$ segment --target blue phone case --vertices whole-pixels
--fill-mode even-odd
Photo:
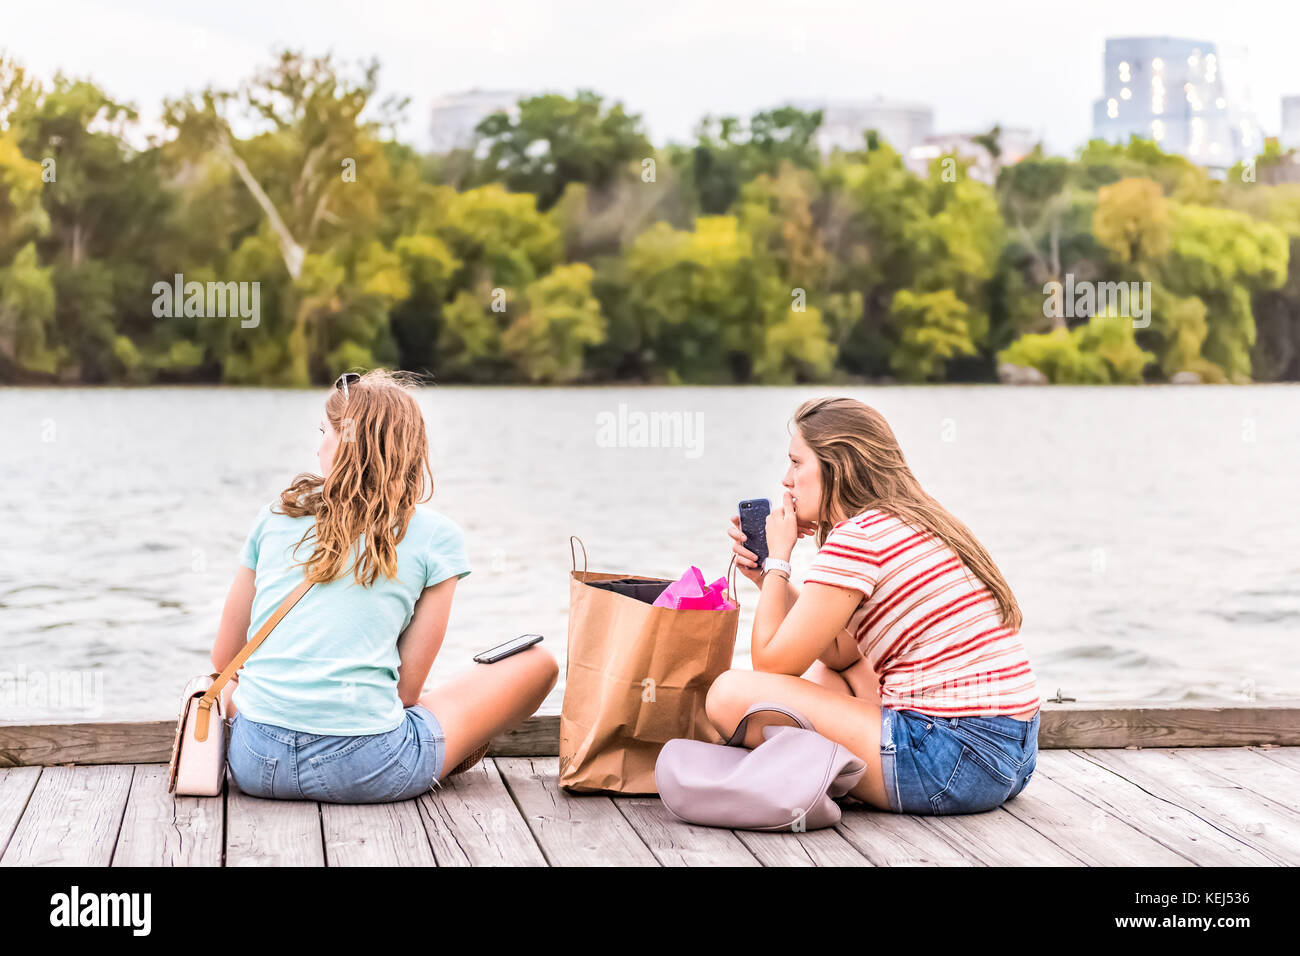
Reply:
[[[739,504],[740,526],[742,533],[746,535],[744,546],[758,556],[758,564],[760,571],[768,553],[766,538],[766,519],[770,513],[770,501],[764,498],[743,500]]]

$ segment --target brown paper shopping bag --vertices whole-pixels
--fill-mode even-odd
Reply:
[[[705,698],[712,681],[731,666],[739,620],[739,606],[734,579],[734,557],[729,572],[729,599],[738,606],[730,610],[682,610],[652,606],[655,595],[672,582],[666,579],[588,571],[585,548],[583,571],[576,570],[575,538],[571,537],[570,605],[566,677],[560,724],[560,786],[570,792],[656,794],[654,767],[660,750],[669,739],[684,738],[716,743],[724,741],[706,717]],[[625,581],[622,594],[595,585],[613,581]],[[646,599],[629,596],[638,589]]]

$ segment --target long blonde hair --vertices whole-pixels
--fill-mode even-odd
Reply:
[[[381,573],[390,579],[397,574],[396,546],[404,537],[417,504],[432,498],[433,482],[424,417],[414,394],[417,377],[380,368],[369,371],[348,387],[347,398],[337,387],[325,402],[326,415],[339,438],[328,476],[300,473],[280,495],[280,512],[292,517],[315,516],[314,526],[305,531],[293,553],[314,534],[314,548],[310,557],[294,566],[305,566],[306,579],[324,583],[342,575],[354,542],[364,534],[364,547],[352,569],[356,583],[370,587]]]
[[[851,398],[819,398],[801,403],[791,421],[817,458],[822,487],[817,539],[818,548],[824,543],[838,516],[842,520],[876,508],[935,534],[948,545],[996,597],[1005,626],[1018,631],[1022,622],[1022,613],[1012,591],[990,555],[966,527],[923,490],[907,464],[895,436],[882,415],[866,404]]]

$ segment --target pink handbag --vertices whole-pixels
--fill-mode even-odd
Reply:
[[[199,675],[188,681],[183,691],[168,773],[168,792],[179,795],[216,796],[222,792],[226,769],[228,716],[233,695],[233,679],[246,660],[260,645],[284,616],[314,584],[304,579],[289,595],[222,672]]]
[[[793,709],[773,703],[757,703],[750,707],[725,745],[686,739],[671,739],[662,747],[655,766],[656,787],[665,806],[676,818],[689,823],[733,829],[801,832],[835,825],[841,818],[841,807],[832,799],[847,794],[865,774],[866,764],[842,745],[817,733],[809,721]],[[775,711],[794,719],[799,726],[764,726],[763,741],[752,750],[742,746],[750,716],[763,711]]]

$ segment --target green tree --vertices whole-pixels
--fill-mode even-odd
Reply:
[[[1003,251],[1000,286],[1012,331],[1035,330],[1044,322],[1041,307],[1045,286],[1063,281],[1067,273],[1085,281],[1099,278],[1099,263],[1106,256],[1091,231],[1096,194],[1076,186],[1077,171],[1065,158],[1044,156],[1040,146],[1018,163],[1002,167],[996,180],[999,203],[1012,238]],[[1053,329],[1065,329],[1068,324],[1065,315],[1051,315],[1050,324]]]
[[[436,367],[453,377],[488,381],[504,378],[507,367],[502,359],[501,336],[501,324],[483,295],[462,289],[445,308],[446,322],[441,326],[437,345],[439,360]]]
[[[1125,178],[1112,185],[1101,187],[1098,192],[1098,200],[1093,219],[1093,231],[1097,238],[1122,265],[1141,268],[1162,259],[1169,248],[1170,219],[1166,202],[1159,184],[1152,180],[1140,178]]]
[[[754,240],[734,217],[701,217],[691,232],[675,230],[665,223],[656,224],[638,238],[626,257],[627,304],[633,320],[627,348],[645,351],[655,371],[671,382],[786,381],[808,374],[825,375],[835,354],[819,309],[800,298],[777,273],[772,259],[756,250]]]
[[[606,333],[606,322],[591,288],[593,270],[585,263],[558,267],[546,276],[530,284],[525,291],[526,308],[506,329],[501,338],[504,354],[515,364],[523,378],[531,382],[564,382],[576,380],[582,373],[585,347],[602,344]]]
[[[47,373],[54,355],[60,377],[96,381],[111,380],[136,371],[120,362],[122,337],[150,346],[168,331],[154,328],[149,310],[151,277],[156,247],[155,226],[172,199],[158,176],[154,153],[137,151],[126,143],[126,134],[137,118],[133,106],[115,100],[94,84],[59,74],[48,85],[31,80],[9,60],[0,65],[0,96],[8,127],[0,146],[0,167],[14,168],[15,149],[38,169],[29,182],[39,190],[40,223],[33,233],[34,208],[24,200],[22,214],[10,225],[0,225],[0,237],[14,229],[35,240],[36,258],[21,287],[31,290],[48,282],[55,292],[52,322],[43,306],[27,322],[42,325],[49,350],[38,366]],[[44,303],[44,292],[22,301]]]
[[[892,312],[900,334],[900,344],[891,357],[891,367],[904,380],[917,382],[939,377],[946,361],[961,354],[974,355],[976,350],[972,334],[970,308],[950,289],[920,294],[904,289],[895,294]]]
[[[20,250],[9,266],[0,268],[0,360],[16,369],[52,375],[56,373],[62,357],[59,351],[49,346],[50,328],[55,312],[55,298],[50,267],[42,268],[38,265],[35,245],[30,243]]]
[[[1159,271],[1164,283],[1175,294],[1196,296],[1205,302],[1207,329],[1202,355],[1221,369],[1232,382],[1250,381],[1252,349],[1256,336],[1251,294],[1282,287],[1287,279],[1289,250],[1287,238],[1279,228],[1235,211],[1205,207],[1176,205],[1172,210],[1171,243],[1169,254]]]
[[[41,202],[42,166],[22,156],[12,130],[0,130],[0,377],[8,378],[20,372],[33,372],[54,375],[62,359],[60,351],[51,346],[55,302],[51,268],[39,266],[35,240],[48,231],[49,221]],[[9,84],[0,83],[0,103],[7,102],[2,92]],[[6,75],[5,61],[0,61],[0,78]],[[9,85],[21,81],[10,78]]]
[[[734,116],[706,116],[696,125],[694,146],[674,148],[671,152],[674,165],[680,170],[687,192],[692,198],[691,208],[706,216],[726,213],[740,196],[743,186],[759,175],[775,175],[784,163],[810,170],[818,165],[819,158],[814,137],[822,122],[822,111],[805,112],[791,106],[755,112],[747,121]]]
[[[551,93],[519,100],[517,115],[499,112],[486,117],[475,130],[484,156],[472,178],[475,185],[502,181],[511,191],[532,193],[543,212],[556,203],[569,183],[582,183],[599,187],[607,186],[625,163],[651,156],[652,147],[642,131],[640,117],[626,112],[621,104],[606,105],[600,95],[588,90],[581,90],[572,99]]]
[[[380,202],[389,174],[388,160],[378,138],[395,125],[407,103],[400,98],[377,99],[379,65],[372,59],[354,73],[328,56],[314,58],[284,49],[270,68],[261,70],[236,90],[209,88],[197,95],[165,103],[165,119],[178,135],[176,153],[200,164],[213,152],[237,175],[276,241],[288,280],[278,298],[292,316],[283,379],[295,384],[327,380],[336,375],[334,351],[319,351],[331,337],[318,324],[334,314],[329,288],[336,273],[326,260],[355,267],[357,252],[341,247],[363,243],[376,228]],[[257,130],[248,140],[237,139],[231,124],[235,118]],[[314,274],[303,278],[309,256],[318,256]],[[250,344],[263,355],[276,351],[271,345]],[[348,355],[357,355],[369,345],[355,341]],[[373,304],[346,299],[350,306],[364,311]],[[367,329],[372,322],[359,315],[359,325]]]
[[[1024,335],[997,356],[999,361],[1039,369],[1052,384],[1098,384],[1119,383],[1136,384],[1142,382],[1142,370],[1156,357],[1136,344],[1131,318],[1112,314],[1091,316],[1087,323],[1071,329],[1054,329],[1048,333]]]

